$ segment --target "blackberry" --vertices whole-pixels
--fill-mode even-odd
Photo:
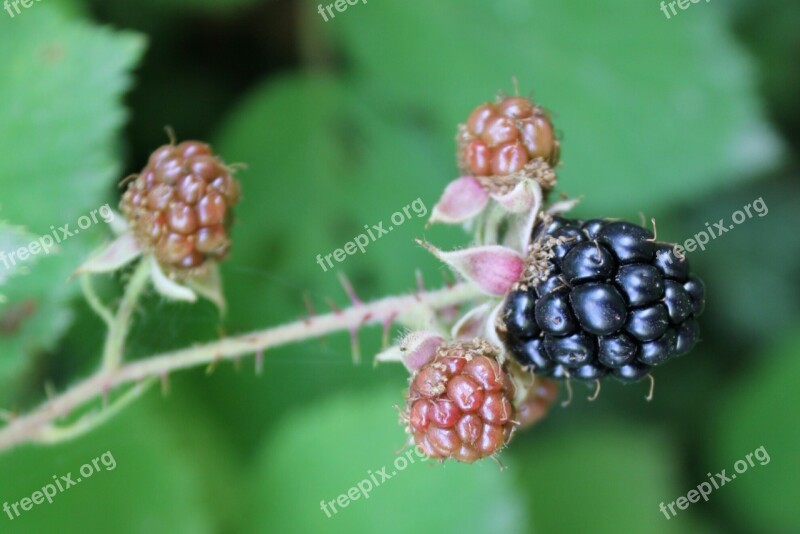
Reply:
[[[432,361],[424,365],[412,376],[404,418],[414,442],[428,457],[442,459],[453,458],[462,462],[470,463],[498,452],[509,440],[514,424],[515,409],[512,404],[515,388],[510,377],[497,360],[498,350],[481,339],[441,347]],[[535,404],[526,407],[525,416],[531,422],[541,417],[554,396],[553,392],[545,395],[535,394],[529,401]]]
[[[231,209],[239,200],[239,186],[230,168],[214,155],[208,145],[194,140],[177,144],[164,145],[153,152],[146,167],[130,184],[121,201],[121,209],[130,223],[137,241],[146,249],[153,253],[161,266],[171,273],[187,273],[204,265],[207,261],[225,259],[230,247],[228,229],[232,220]]]
[[[475,176],[502,176],[520,171],[530,162],[540,158],[554,167],[559,160],[560,144],[556,138],[552,123],[544,111],[528,99],[516,96],[503,98],[496,103],[485,103],[477,107],[470,115],[466,123],[459,126],[458,143],[458,162],[462,172]]]
[[[608,374],[626,382],[636,381],[646,376],[654,366],[662,364],[671,358],[689,353],[699,339],[699,327],[696,319],[704,309],[705,289],[701,280],[689,272],[688,260],[675,256],[672,245],[655,242],[652,233],[643,227],[627,222],[597,219],[586,221],[547,216],[534,228],[530,263],[536,266],[535,272],[526,271],[529,279],[521,280],[508,295],[498,320],[497,329],[508,350],[521,365],[530,367],[537,376],[594,381]]]

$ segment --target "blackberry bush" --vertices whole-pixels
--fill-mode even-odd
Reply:
[[[592,381],[610,374],[625,382],[634,382],[646,376],[653,367],[664,363],[672,357],[687,354],[698,340],[699,330],[696,318],[702,313],[704,305],[704,286],[701,280],[690,273],[687,259],[676,256],[672,245],[656,242],[652,233],[643,227],[627,222],[608,220],[572,220],[556,216],[543,218],[534,230],[528,264],[522,279],[507,296],[497,324],[498,333],[515,359],[538,375],[555,378],[573,378]]]

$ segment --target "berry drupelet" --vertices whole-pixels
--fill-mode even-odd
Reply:
[[[228,230],[232,220],[231,209],[239,200],[239,186],[230,168],[214,155],[208,145],[194,140],[177,144],[164,145],[153,152],[146,167],[130,184],[121,201],[121,209],[132,227],[135,237],[144,248],[154,254],[160,265],[170,273],[184,274],[201,267],[208,261],[217,261],[226,258],[230,245]]]
[[[498,452],[507,442],[513,430],[515,410],[512,404],[515,388],[509,376],[497,359],[498,350],[478,339],[442,347],[431,361],[423,366],[412,376],[407,401],[405,419],[414,442],[428,457],[442,459],[453,458],[462,462],[470,463]],[[545,400],[541,406],[532,406],[525,412],[532,421],[541,416],[548,404]],[[537,396],[531,402],[540,402]]]
[[[672,245],[655,242],[653,234],[643,227],[627,222],[607,220],[571,220],[559,217],[546,217],[534,230],[529,267],[523,280],[507,296],[496,326],[509,351],[521,365],[531,367],[537,376],[597,380],[610,373],[621,381],[634,382],[646,376],[653,366],[662,364],[672,357],[687,354],[699,339],[699,328],[696,318],[702,313],[704,305],[704,285],[700,279],[690,274],[688,260],[675,255]]]

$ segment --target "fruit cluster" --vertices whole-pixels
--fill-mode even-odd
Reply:
[[[598,219],[585,221],[548,216],[535,228],[528,267],[523,281],[507,296],[497,329],[511,353],[520,364],[531,367],[536,375],[558,378],[598,379],[609,373],[623,381],[636,381],[647,375],[653,366],[662,364],[672,357],[688,353],[698,340],[699,328],[696,319],[704,309],[704,286],[700,279],[690,274],[688,260],[675,256],[672,245],[656,243],[650,231],[632,223]]]
[[[414,441],[428,457],[441,459],[452,458],[469,463],[493,454],[502,448],[510,437],[513,427],[514,409],[512,404],[514,385],[496,358],[497,350],[480,339],[441,347],[431,362],[423,366],[412,376],[407,401],[406,418]]]
[[[231,209],[239,200],[239,186],[230,169],[214,155],[208,145],[194,140],[177,144],[164,145],[153,152],[146,167],[129,186],[122,199],[121,208],[132,227],[138,242],[154,254],[160,265],[170,272],[185,273],[202,266],[206,261],[224,259],[229,251],[230,243],[228,229],[232,220]]]
[[[503,98],[497,104],[485,103],[475,109],[470,115],[466,123],[459,127],[458,142],[458,158],[460,170],[473,176],[502,176],[521,171],[528,163],[539,158],[545,161],[552,167],[559,161],[560,145],[555,135],[552,123],[543,110],[526,98],[516,96]]]

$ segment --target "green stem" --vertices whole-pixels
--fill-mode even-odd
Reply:
[[[482,293],[469,283],[462,283],[452,287],[386,298],[368,303],[358,303],[348,308],[265,329],[161,354],[122,364],[114,369],[102,369],[49,400],[25,415],[10,418],[7,425],[0,427],[0,452],[29,441],[58,441],[59,429],[53,427],[55,421],[90,401],[124,384],[144,382],[154,378],[165,378],[169,373],[201,365],[207,365],[223,360],[235,360],[245,355],[300,341],[317,338],[336,331],[352,331],[368,325],[391,325],[393,321],[405,325],[410,324],[429,308],[440,310],[482,298]],[[67,435],[72,436],[95,426],[102,418],[82,423],[78,427],[67,431]],[[147,276],[140,273],[141,265],[131,282],[131,286]]]
[[[89,305],[103,320],[109,330],[113,327],[114,321],[113,315],[101,301],[94,290],[91,280],[91,274],[85,274],[81,276],[81,286],[86,300]]]
[[[116,370],[122,362],[125,341],[128,333],[131,317],[140,297],[148,282],[150,271],[150,263],[143,259],[138,264],[127,286],[115,318],[108,331],[104,347],[102,360],[104,371]]]

